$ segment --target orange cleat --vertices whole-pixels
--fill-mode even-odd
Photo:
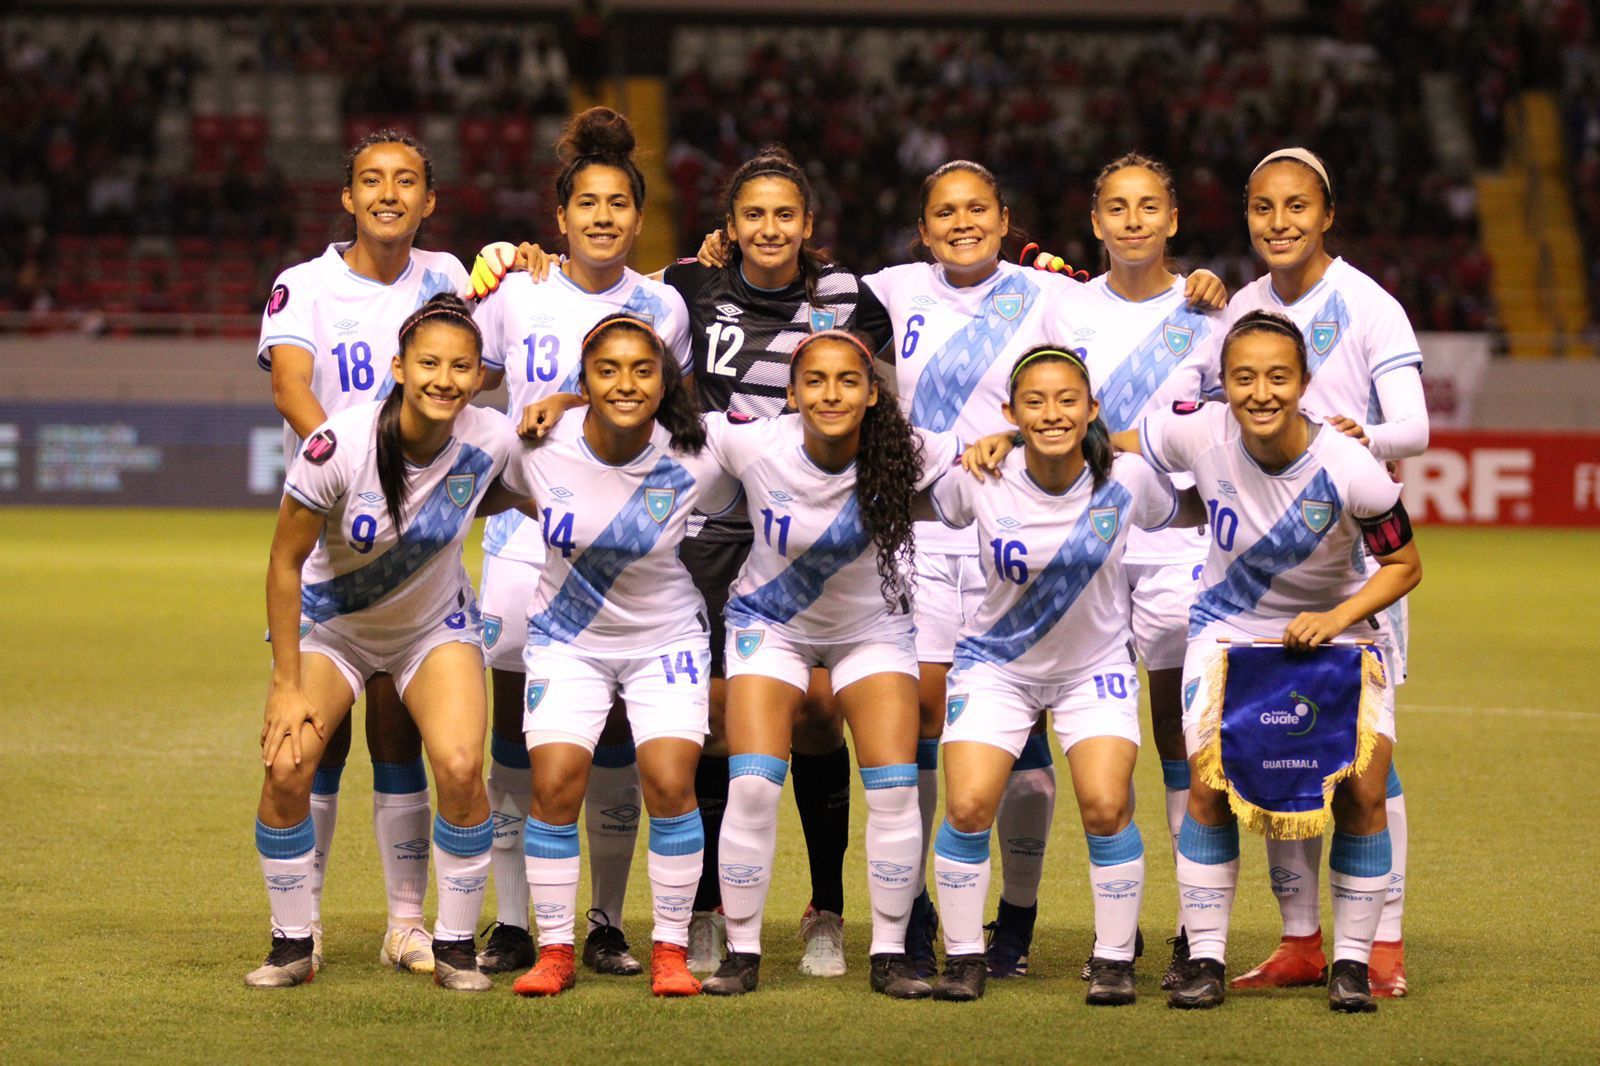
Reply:
[[[657,941],[653,945],[651,965],[653,995],[665,997],[681,997],[700,995],[701,983],[689,970],[687,964],[687,950],[684,946]]]
[[[1322,947],[1322,935],[1320,929],[1308,936],[1284,936],[1276,949],[1267,960],[1231,982],[1231,988],[1238,990],[1310,986],[1326,984],[1328,973],[1327,960]]]
[[[571,944],[541,947],[537,961],[533,967],[517,979],[513,986],[514,992],[520,996],[531,997],[554,996],[573,987],[575,982],[574,950]]]
[[[1378,941],[1374,943],[1369,964],[1369,978],[1371,994],[1375,997],[1386,998],[1404,998],[1407,993],[1407,978],[1404,960],[1403,939],[1394,941]]]

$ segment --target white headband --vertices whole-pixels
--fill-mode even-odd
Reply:
[[[1272,162],[1288,159],[1302,163],[1314,171],[1322,181],[1331,201],[1332,193],[1331,181],[1321,160],[1308,149],[1301,147],[1288,147],[1271,151],[1251,171],[1252,176],[1263,167]]]

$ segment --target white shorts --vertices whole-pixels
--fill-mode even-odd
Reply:
[[[724,658],[725,676],[731,679],[745,674],[775,678],[804,691],[809,687],[811,669],[820,667],[829,671],[832,690],[836,694],[854,682],[875,674],[890,672],[904,673],[914,678],[919,676],[918,661],[914,637],[902,616],[894,616],[904,626],[901,632],[877,632],[871,638],[849,643],[803,643],[791,641],[779,632],[767,627],[729,627]]]
[[[540,564],[485,554],[482,581],[482,604],[484,653],[487,665],[494,669],[517,673],[523,672],[523,652],[526,641],[528,612],[541,572]]]
[[[915,645],[918,662],[951,664],[958,635],[964,623],[976,617],[985,595],[985,580],[977,556],[924,552],[913,553]]]
[[[1119,737],[1140,744],[1138,673],[1133,666],[1121,657],[1066,683],[1042,685],[1018,682],[986,662],[951,672],[947,678],[946,717],[941,742],[975,741],[999,747],[1019,757],[1041,711],[1050,709],[1063,753],[1081,741],[1095,737]]]
[[[1179,669],[1183,664],[1188,642],[1189,611],[1199,590],[1198,578],[1204,563],[1191,561],[1168,563],[1127,563],[1124,567],[1131,593],[1133,634],[1139,658],[1149,671]]]
[[[528,749],[551,743],[577,744],[594,751],[618,693],[623,698],[635,745],[667,736],[702,743],[709,730],[709,649],[704,636],[667,644],[651,655],[634,658],[606,659],[588,657],[564,644],[530,645],[525,652],[525,708],[523,728]]]
[[[389,673],[393,678],[402,701],[409,683],[429,653],[443,644],[458,642],[481,646],[481,620],[475,599],[469,586],[458,599],[464,605],[402,641],[377,644],[360,639],[359,626],[344,617],[316,624],[302,617],[300,625],[300,647],[302,653],[317,652],[330,658],[358,697],[367,679],[378,673]]]
[[[1214,637],[1196,639],[1191,644],[1183,666],[1183,705],[1182,722],[1188,755],[1192,758],[1207,738],[1200,737],[1200,720],[1203,709],[1197,696],[1199,692],[1208,690],[1210,673],[1219,666],[1226,654],[1226,646],[1218,644]],[[1394,705],[1394,672],[1385,668],[1385,691],[1375,730],[1394,741],[1396,736]]]

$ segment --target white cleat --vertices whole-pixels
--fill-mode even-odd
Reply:
[[[724,915],[719,911],[693,911],[688,933],[689,939],[687,966],[691,973],[700,974],[714,973],[721,965],[725,949],[726,924]]]
[[[828,911],[820,911],[809,905],[802,919],[800,937],[807,945],[799,966],[802,975],[817,977],[838,977],[846,974],[847,968],[844,951],[843,919],[839,914]]]
[[[435,970],[435,963],[432,947],[432,939],[428,932],[420,926],[412,925],[391,926],[387,927],[379,957],[381,962],[402,971],[418,974],[432,974]]]

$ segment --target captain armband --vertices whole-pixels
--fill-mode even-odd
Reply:
[[[1412,541],[1413,533],[1409,517],[1402,502],[1397,501],[1392,508],[1379,516],[1358,519],[1364,541],[1370,553],[1375,557],[1387,555],[1400,550]]]

